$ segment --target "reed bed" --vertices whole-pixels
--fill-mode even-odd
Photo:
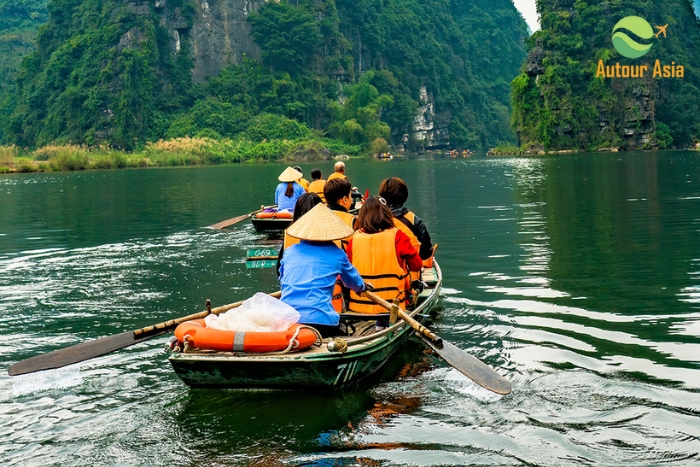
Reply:
[[[217,139],[205,137],[194,138],[184,137],[147,143],[142,149],[132,152],[126,152],[105,146],[99,147],[95,146],[91,147],[76,145],[48,145],[32,151],[23,150],[15,146],[0,146],[0,173],[17,172],[34,172],[73,171],[95,169],[108,169],[134,167],[158,167],[229,163],[253,160],[273,160],[283,158],[290,154],[296,154],[323,144],[315,141],[308,142],[304,141],[280,140],[256,142],[248,140]]]

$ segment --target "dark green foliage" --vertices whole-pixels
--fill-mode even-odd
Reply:
[[[9,121],[7,140],[23,146],[37,146],[53,142],[97,143],[105,142],[130,150],[141,141],[165,130],[164,117],[185,102],[190,81],[187,71],[190,61],[186,48],[176,58],[170,53],[168,33],[159,26],[152,11],[143,11],[117,0],[55,0],[50,3],[51,20],[39,32],[36,52],[25,60],[17,78],[18,95],[17,104]]]
[[[303,8],[294,7],[283,0],[279,3],[273,2],[268,4],[257,13],[252,13],[248,19],[252,26],[252,34],[256,42],[260,45],[264,62],[274,70],[294,72],[303,70],[313,58],[320,41],[319,27],[311,13]]]
[[[530,53],[543,55],[541,71],[524,72],[512,82],[513,122],[525,145],[540,144],[549,149],[591,149],[616,146],[627,148],[679,145],[686,146],[700,137],[700,77],[697,72],[700,61],[700,30],[690,0],[676,0],[612,2],[570,1],[570,7],[552,0],[538,2],[542,28],[530,38]],[[616,52],[611,43],[612,28],[621,18],[631,15],[643,16],[653,25],[669,24],[667,37],[656,39],[650,52],[641,59],[626,59]],[[599,59],[608,65],[650,65],[647,79],[595,78]],[[657,58],[664,65],[670,65],[672,61],[685,67],[685,79],[652,79],[651,71]],[[637,135],[649,135],[648,143]]]
[[[246,129],[250,123],[251,115],[241,106],[221,101],[214,98],[206,98],[197,101],[195,105],[185,114],[175,119],[166,133],[166,138],[174,138],[188,136],[205,136],[234,137]],[[208,129],[215,133],[202,133]]]
[[[509,0],[495,0],[486,5],[477,0],[444,1],[397,0],[390,2],[379,0],[337,0],[342,30],[355,44],[355,62],[359,68],[361,56],[363,63],[361,71],[368,68],[390,70],[399,84],[399,89],[391,93],[395,98],[395,108],[385,116],[390,119],[395,142],[412,122],[411,112],[419,98],[420,86],[425,85],[429,93],[434,96],[437,111],[448,111],[452,113],[450,128],[452,144],[462,146],[485,147],[499,141],[513,139],[509,126],[509,111],[508,84],[514,76],[524,57],[523,42],[527,34],[524,22]]]
[[[22,57],[34,50],[34,38],[40,24],[48,20],[47,0],[0,0],[0,94],[12,83]]]
[[[352,154],[380,138],[396,143],[410,130],[418,109],[422,86],[434,100],[436,111],[448,116],[451,144],[482,148],[499,141],[514,140],[509,125],[508,86],[524,56],[525,24],[510,0],[494,0],[485,5],[482,0],[303,0],[268,2],[249,15],[253,38],[260,47],[263,64],[245,58],[195,87],[191,82],[192,56],[186,33],[179,54],[174,54],[169,36],[150,3],[136,4],[113,0],[50,0],[51,18],[38,36],[36,52],[25,60],[18,75],[18,91],[0,103],[11,117],[3,124],[5,142],[34,147],[50,143],[108,143],[126,150],[163,137],[206,136],[215,139],[237,137],[268,143],[275,139],[317,138],[313,129],[339,136]],[[190,0],[168,0],[169,7],[179,6],[189,22],[195,9]]]

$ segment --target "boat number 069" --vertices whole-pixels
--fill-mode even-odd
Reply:
[[[334,385],[336,385],[340,382],[346,382],[351,379],[353,375],[357,372],[359,365],[359,360],[354,361],[349,363],[343,363],[338,366],[339,373],[334,382]]]

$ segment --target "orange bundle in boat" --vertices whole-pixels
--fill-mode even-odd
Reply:
[[[184,322],[175,329],[175,337],[181,342],[187,341],[189,345],[196,348],[228,352],[238,352],[261,353],[288,350],[301,350],[311,347],[317,340],[317,334],[308,327],[298,324],[293,324],[287,331],[271,332],[248,332],[221,330],[207,328],[204,319]]]
[[[293,219],[293,213],[286,211],[282,212],[264,212],[258,213],[255,217],[259,219],[271,219],[275,218],[284,219]]]

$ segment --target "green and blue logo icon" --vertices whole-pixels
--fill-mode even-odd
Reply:
[[[642,57],[652,48],[653,43],[649,42],[654,35],[652,27],[645,19],[638,16],[629,16],[622,19],[614,26],[613,31],[612,42],[615,49],[624,57],[632,59]]]

